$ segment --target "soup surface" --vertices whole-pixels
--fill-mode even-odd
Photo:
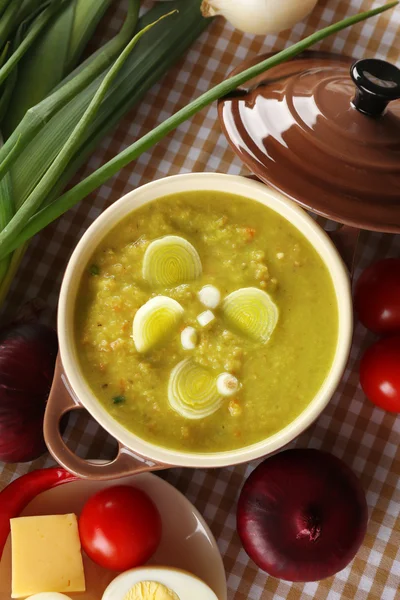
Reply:
[[[278,214],[257,202],[222,192],[188,192],[161,198],[134,211],[114,228],[95,250],[81,280],[75,312],[76,348],[83,374],[95,395],[110,414],[129,430],[146,440],[171,449],[199,452],[225,451],[253,444],[281,430],[298,416],[313,398],[328,374],[336,348],[338,328],[337,302],[330,274],[320,257],[302,234]],[[175,264],[177,249],[165,247],[165,236],[176,236],[191,244],[196,269],[183,269]],[[193,408],[192,400],[199,401],[198,408],[210,407],[211,414],[198,419],[181,413],[171,401],[171,385],[190,412]],[[168,327],[148,301],[158,296],[176,301]],[[199,292],[206,285],[214,286],[221,293],[221,304],[211,310],[200,301]],[[161,239],[160,264],[155,260],[144,269],[145,254],[153,240]],[[192,279],[172,286],[164,282],[170,275]],[[176,373],[180,364],[192,367],[181,372],[181,380],[171,383],[171,373]],[[242,289],[251,289],[250,296],[240,292],[227,301],[227,295]],[[215,304],[216,290],[206,295],[207,303]],[[136,318],[137,330],[133,337],[133,321],[140,308],[143,319]],[[263,292],[259,312],[257,306],[257,291]],[[219,387],[216,382],[223,372],[226,378]],[[269,333],[264,330],[269,317],[272,321]],[[170,264],[163,264],[163,257],[167,259],[172,252]],[[206,316],[199,324],[198,316],[205,312]],[[144,335],[140,343],[137,331]],[[183,345],[185,334],[190,342]]]

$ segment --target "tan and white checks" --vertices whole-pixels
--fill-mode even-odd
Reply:
[[[256,464],[210,471],[173,469],[161,475],[180,489],[204,515],[218,541],[226,568],[229,600],[310,600],[394,600],[400,597],[400,418],[375,408],[364,396],[358,385],[358,362],[363,350],[375,338],[357,323],[350,361],[342,382],[333,399],[316,424],[296,440],[295,446],[323,448],[344,459],[360,477],[367,494],[370,518],[366,539],[354,562],[335,577],[319,583],[291,584],[270,578],[256,568],[243,551],[235,530],[235,507],[241,484]],[[38,296],[49,306],[43,316],[48,322],[54,320],[61,277],[71,251],[82,233],[104,208],[128,191],[151,180],[178,173],[197,171],[214,171],[247,174],[229,148],[219,128],[215,105],[183,125],[151,151],[147,153],[37,237],[30,246],[9,297],[9,309]],[[354,13],[383,4],[383,0],[320,0],[314,12],[305,23],[298,24],[289,35],[262,37],[244,36],[217,19],[191,49],[168,74],[101,144],[80,176],[91,171],[199,94],[218,82],[236,65],[246,57],[262,52],[280,49],[321,27]],[[343,32],[320,45],[323,49],[360,57],[384,57],[400,62],[400,6],[392,11]],[[70,444],[79,454],[99,458],[110,454],[113,442],[92,421],[83,417],[68,427]],[[400,236],[362,233],[356,276],[363,267],[380,257],[400,255]],[[0,487],[29,470],[52,464],[47,456],[30,464],[0,465]],[[121,26],[126,2],[117,1],[97,38],[110,36]]]

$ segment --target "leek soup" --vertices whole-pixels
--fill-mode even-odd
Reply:
[[[81,280],[75,311],[75,339],[81,370],[93,393],[108,412],[127,429],[149,442],[171,449],[189,452],[215,452],[232,450],[259,442],[284,428],[304,410],[321,387],[332,365],[337,342],[338,324],[337,302],[330,274],[321,257],[301,233],[276,212],[255,201],[222,192],[199,191],[171,195],[141,206],[120,222],[96,248]]]

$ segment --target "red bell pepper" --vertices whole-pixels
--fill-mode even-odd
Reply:
[[[10,531],[10,519],[17,517],[30,502],[39,494],[62,484],[77,480],[79,478],[60,467],[53,467],[55,468],[42,469],[31,472],[19,478],[12,482],[0,492],[0,560]]]

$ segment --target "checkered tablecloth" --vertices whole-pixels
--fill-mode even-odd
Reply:
[[[374,407],[364,396],[358,384],[358,362],[364,348],[373,341],[373,336],[357,323],[349,364],[338,390],[319,420],[292,445],[322,448],[344,459],[359,476],[366,491],[370,514],[367,537],[355,560],[335,577],[318,583],[291,584],[268,577],[249,560],[241,547],[235,528],[235,509],[240,488],[255,464],[209,471],[173,469],[161,475],[182,491],[205,516],[218,542],[226,568],[229,600],[285,599],[290,600],[393,600],[400,597],[400,418]],[[221,134],[215,104],[183,125],[151,151],[145,154],[36,238],[30,246],[8,299],[8,308],[15,307],[33,298],[39,298],[47,305],[42,317],[54,323],[60,281],[70,253],[83,232],[105,207],[130,190],[155,179],[178,173],[200,171],[247,174]],[[383,4],[383,0],[321,0],[307,21],[296,26],[289,35],[262,37],[243,36],[221,20],[216,20],[185,56],[101,144],[80,176],[93,170],[196,96],[218,82],[243,59],[261,52],[279,49],[340,18]],[[360,57],[381,57],[400,62],[400,6],[392,11],[345,31],[323,43],[323,49]],[[80,455],[99,458],[109,456],[114,443],[88,417],[82,416],[68,426],[69,443]],[[362,233],[356,275],[368,264],[381,257],[400,256],[400,236]],[[52,461],[46,456],[30,464],[8,465],[0,464],[0,488],[27,471],[51,465]],[[118,30],[124,17],[125,1],[114,2],[114,8],[98,36],[107,38]]]

